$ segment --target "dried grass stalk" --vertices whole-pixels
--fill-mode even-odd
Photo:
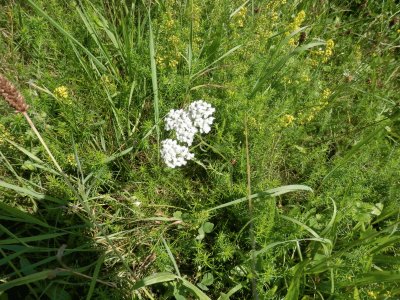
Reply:
[[[28,108],[28,106],[23,96],[22,95],[9,80],[0,74],[0,94],[9,104],[12,107],[18,112],[26,112]]]

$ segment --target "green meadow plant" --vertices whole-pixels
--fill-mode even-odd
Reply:
[[[0,74],[0,94],[5,100],[0,105],[0,299],[371,299],[395,299],[399,297],[399,151],[398,58],[399,4],[395,1],[264,1],[116,1],[85,0],[69,1],[27,0],[0,4]],[[204,134],[193,135],[187,122],[177,129],[169,111],[189,113],[187,109],[199,98],[215,109],[203,125]],[[163,161],[177,144],[164,149],[164,142],[175,138],[190,151],[186,164],[170,169]]]

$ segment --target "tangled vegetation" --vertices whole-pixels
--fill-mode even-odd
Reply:
[[[230,0],[177,1],[93,0],[8,0],[0,4],[0,299],[221,299],[400,299],[400,216],[400,126],[399,77],[400,4],[394,0],[383,1],[351,0],[342,1]],[[169,169],[160,155],[162,141],[171,138],[171,132],[165,130],[164,118],[171,109],[185,109],[200,98],[215,109],[203,135],[190,136],[187,165]]]

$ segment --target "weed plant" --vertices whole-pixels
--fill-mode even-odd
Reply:
[[[362,299],[400,299],[399,220],[400,178],[398,169],[400,164],[399,49],[400,30],[398,1],[262,1],[248,0],[188,1],[12,0],[0,2],[0,75],[15,86],[30,108],[14,111],[5,100],[0,101],[0,299]],[[216,108],[211,133],[197,137],[190,149],[196,157],[182,168],[167,168],[160,156],[161,141],[171,136],[164,128],[164,118],[171,109],[184,109],[200,98]],[[0,86],[1,99],[10,100]]]

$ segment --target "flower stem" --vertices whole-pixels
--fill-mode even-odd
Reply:
[[[62,174],[64,174],[60,166],[52,154],[47,145],[40,134],[36,128],[34,124],[29,116],[26,111],[24,112],[22,112],[22,113],[26,119],[34,133],[35,133],[37,137],[45,149],[47,153],[59,172]]]

